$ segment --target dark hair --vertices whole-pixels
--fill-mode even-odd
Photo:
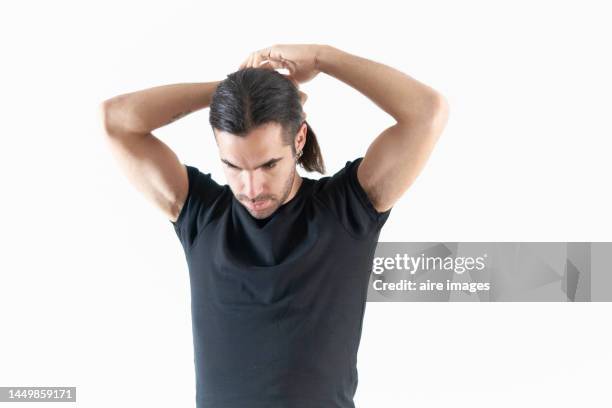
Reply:
[[[290,145],[294,158],[296,154],[294,140],[302,124],[306,122],[307,130],[306,141],[300,158],[298,162],[304,169],[310,172],[316,171],[325,174],[325,166],[315,134],[305,120],[299,93],[294,83],[284,75],[272,69],[249,67],[229,74],[226,79],[220,82],[212,96],[209,113],[209,124],[215,129],[241,137],[245,137],[254,128],[272,122],[279,123],[282,128],[282,137],[284,145]]]

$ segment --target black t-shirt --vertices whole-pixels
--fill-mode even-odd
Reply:
[[[256,220],[234,196],[228,185],[221,185],[195,167],[187,165],[190,192],[176,222],[172,223],[185,251],[190,276],[192,321],[197,408],[352,408],[358,380],[356,364],[372,262],[379,234],[391,211],[378,213],[358,181],[356,170],[363,157],[359,157],[331,176],[323,177],[317,180],[304,177],[296,195],[264,220]]]

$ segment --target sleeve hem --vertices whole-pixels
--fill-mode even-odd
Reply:
[[[386,211],[382,212],[378,212],[374,206],[366,192],[359,182],[357,175],[357,171],[362,160],[363,160],[363,156],[354,161],[354,168],[350,172],[350,177],[351,183],[356,192],[359,199],[362,203],[366,209],[368,214],[372,219],[373,221],[378,222],[382,219],[386,217],[391,212],[392,208]]]
[[[188,202],[192,194],[193,184],[193,180],[192,171],[188,165],[184,165],[187,171],[188,179],[188,192],[186,196],[177,220],[173,222],[173,221],[169,220],[175,228],[178,228],[184,218],[187,211]]]

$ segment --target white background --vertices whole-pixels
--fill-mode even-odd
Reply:
[[[237,68],[250,52],[275,44],[308,43],[327,44],[394,67],[445,94],[451,106],[450,121],[420,177],[394,207],[379,241],[612,241],[610,135],[611,64],[606,56],[612,34],[605,2],[502,1],[338,2],[150,2],[3,2],[0,18],[2,44],[1,107],[2,246],[0,260],[0,386],[78,386],[78,407],[141,406],[195,407],[195,392],[188,273],[182,248],[169,221],[128,183],[104,143],[98,116],[98,103],[118,94],[169,83],[218,81]],[[368,303],[358,360],[359,384],[355,400],[357,407],[610,407],[612,400],[605,381],[611,362],[610,303]],[[364,96],[335,78],[322,74],[300,88],[310,96],[304,108],[317,135],[330,175],[365,152],[370,142],[394,121]],[[186,163],[197,166],[225,184],[205,108],[154,132]]]

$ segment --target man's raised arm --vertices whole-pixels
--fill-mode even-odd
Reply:
[[[220,81],[200,83],[185,83],[165,85],[117,96],[105,101],[100,105],[101,119],[105,137],[113,155],[131,184],[166,215],[169,220],[176,221],[187,196],[188,190],[188,177],[186,169],[174,152],[158,138],[152,134],[153,130],[170,123],[192,112],[209,106],[214,92]]]
[[[192,112],[205,108],[210,105],[212,95],[220,81],[199,83],[183,83],[164,85],[116,96],[107,100],[102,103],[102,109],[107,133],[122,132],[137,134],[146,134],[154,130],[177,120]]]
[[[370,145],[357,171],[358,179],[377,211],[384,212],[391,208],[414,181],[424,166],[437,140],[448,120],[448,104],[443,96],[428,86],[393,68],[343,51],[328,45],[321,45],[317,54],[317,66],[319,70],[344,82],[362,93],[395,119],[397,123],[383,131]]]

